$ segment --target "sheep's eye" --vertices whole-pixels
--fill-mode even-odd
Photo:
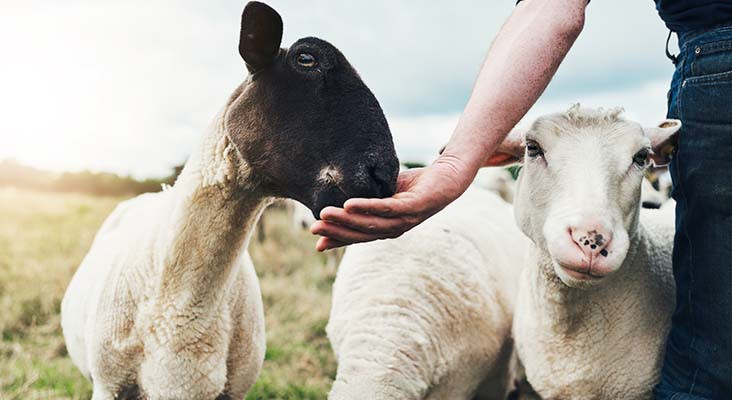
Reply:
[[[300,53],[299,55],[298,53],[296,60],[298,64],[304,67],[311,68],[316,66],[317,62],[314,56],[308,53]]]
[[[645,167],[647,163],[649,155],[650,155],[649,149],[643,149],[639,151],[633,156],[633,162],[639,167]]]
[[[543,156],[544,153],[542,149],[537,142],[533,141],[534,140],[530,140],[526,142],[526,147],[527,155],[530,157],[535,158],[533,157]]]

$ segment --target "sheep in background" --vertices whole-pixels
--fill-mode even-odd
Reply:
[[[666,198],[670,198],[672,186],[672,181],[669,170],[668,166],[652,167],[645,175],[647,180],[649,180],[654,188],[660,192]]]
[[[336,47],[316,38],[300,39],[288,49],[281,49],[282,21],[278,13],[262,3],[249,2],[243,11],[239,50],[251,74],[232,96],[185,166],[174,186],[160,193],[146,194],[120,204],[104,223],[69,286],[62,302],[62,327],[70,357],[93,384],[93,400],[130,399],[242,399],[259,374],[265,351],[264,321],[259,283],[246,248],[255,224],[265,206],[273,197],[294,197],[317,212],[327,205],[342,205],[346,198],[344,190],[355,195],[381,197],[394,193],[398,165],[388,126],[376,99]],[[325,76],[334,85],[324,87]],[[323,79],[312,79],[313,74],[322,75]]]
[[[308,207],[297,201],[289,199],[281,199],[272,203],[262,215],[257,223],[256,229],[257,235],[256,234],[257,242],[262,243],[267,239],[268,212],[277,209],[285,213],[289,222],[289,230],[292,235],[298,235],[303,231],[308,229],[310,225],[316,221],[311,211]]]
[[[473,184],[486,190],[492,191],[496,193],[504,200],[509,203],[513,203],[514,195],[515,182],[510,172],[506,168],[490,167],[484,167],[478,171],[473,181]]]
[[[316,221],[315,217],[313,215],[311,210],[302,204],[296,201],[288,200],[288,209],[290,210],[290,214],[292,222],[292,228],[293,232],[296,232],[304,230],[308,230],[311,225]]]
[[[641,207],[647,209],[658,209],[668,200],[660,191],[653,187],[652,183],[646,179],[643,179],[641,185]]]
[[[515,144],[506,154],[524,162],[517,184],[515,215],[520,228],[534,242],[521,277],[513,330],[519,356],[532,386],[544,399],[648,399],[659,377],[664,345],[675,301],[671,262],[674,228],[671,220],[655,209],[640,213],[640,189],[644,172],[652,162],[667,163],[681,122],[669,119],[656,128],[644,128],[620,117],[621,109],[608,111],[580,109],[577,104],[568,111],[539,118],[525,134],[525,153],[520,131],[513,131],[507,142]]]
[[[311,210],[302,204],[293,200],[287,200],[287,205],[290,219],[292,224],[291,228],[293,234],[299,234],[306,231],[309,235],[309,228],[316,220]],[[339,248],[335,249],[332,249],[325,253],[325,266],[329,268],[336,267],[344,252],[344,248]]]
[[[513,221],[511,206],[492,193],[472,186],[466,193],[442,211],[397,239],[353,245],[348,248],[340,265],[334,285],[331,314],[326,330],[338,362],[337,376],[329,396],[330,400],[385,399],[413,400],[472,399],[504,399],[512,385],[514,358],[510,331],[518,278],[527,242]]]
[[[660,169],[657,171],[650,171],[645,174],[645,178],[642,183],[641,190],[641,207],[649,209],[657,209],[661,207],[671,200],[670,196],[671,186],[671,180],[667,171]]]

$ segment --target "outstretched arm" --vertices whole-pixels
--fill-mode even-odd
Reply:
[[[321,212],[321,220],[312,225],[311,232],[322,236],[315,247],[320,251],[358,242],[397,237],[436,213],[462,194],[471,183],[477,171],[534,103],[545,89],[562,61],[583,28],[586,0],[525,0],[519,4],[496,36],[483,64],[466,107],[450,140],[440,157],[431,165],[425,168],[405,171],[399,175],[396,195],[385,199],[349,199],[342,208],[328,207]]]

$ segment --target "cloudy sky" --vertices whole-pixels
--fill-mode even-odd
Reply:
[[[119,0],[55,1],[3,0],[0,28],[2,59],[0,69],[0,158],[13,158],[27,164],[58,171],[86,169],[132,174],[138,177],[167,175],[171,167],[184,161],[193,144],[246,72],[237,50],[239,20],[244,1]],[[513,8],[514,0],[393,1],[268,0],[284,19],[283,47],[304,36],[319,36],[340,48],[380,100],[392,128],[398,153],[403,160],[427,161],[448,138],[467,99],[480,64],[497,30]],[[586,28],[549,88],[527,117],[564,109],[576,101],[591,106],[624,106],[629,116],[650,125],[664,118],[665,95],[673,67],[663,54],[666,32],[650,0],[596,0],[588,7]]]

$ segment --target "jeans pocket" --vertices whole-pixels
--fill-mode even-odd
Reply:
[[[697,45],[694,49],[694,56],[691,66],[691,78],[698,78],[712,79],[716,75],[732,72],[732,40],[720,41]]]
[[[686,79],[679,95],[679,109],[682,120],[717,125],[732,134],[732,71],[690,78]]]

